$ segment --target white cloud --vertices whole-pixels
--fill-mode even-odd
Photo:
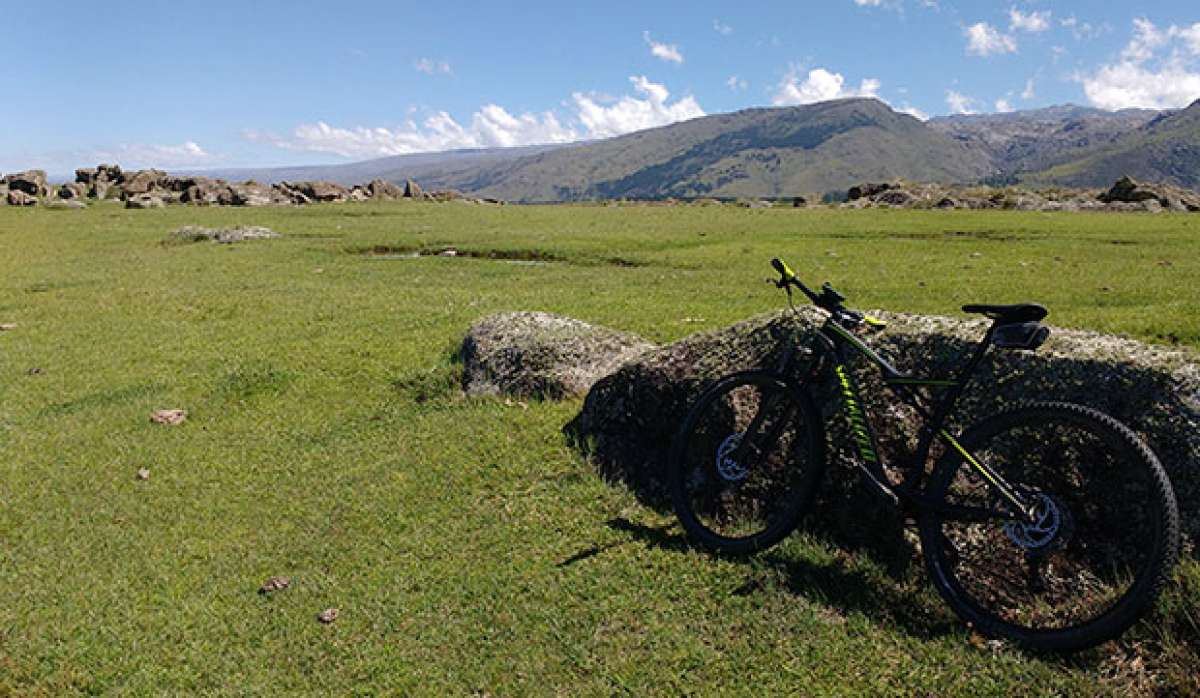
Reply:
[[[845,87],[845,78],[839,73],[835,73],[822,68],[811,69],[802,80],[797,68],[792,66],[779,85],[772,101],[776,106],[806,104],[848,97],[876,97],[881,84],[877,79],[869,78],[862,80],[857,89]]]
[[[1027,14],[1021,12],[1018,8],[1012,7],[1009,12],[1010,22],[1010,29],[1015,30],[1021,30],[1034,33],[1047,31],[1050,27],[1051,11],[1032,11]]]
[[[733,91],[744,91],[748,88],[748,84],[746,80],[733,75],[726,81],[726,85]]]
[[[882,0],[854,0],[855,4],[859,6],[879,6],[882,4]]]
[[[1200,98],[1200,23],[1182,27],[1172,25],[1162,30],[1146,18],[1134,19],[1132,36],[1116,62],[1102,65],[1093,73],[1075,77],[1082,84],[1085,94],[1093,105],[1106,109],[1118,109],[1134,107],[1160,109],[1184,107]]]
[[[905,103],[903,107],[896,109],[901,113],[910,115],[922,121],[928,121],[930,117],[927,113],[907,103]]]
[[[734,32],[733,27],[722,22],[718,19],[713,19],[713,30],[722,35],[727,36]]]
[[[144,168],[149,167],[172,168],[200,166],[212,163],[215,159],[214,155],[209,153],[193,140],[176,145],[142,144],[121,144],[111,148],[98,149],[82,154],[81,161],[86,162],[116,162],[127,168]]]
[[[1021,98],[1027,101],[1035,98],[1035,83],[1033,78],[1029,78],[1026,82],[1025,86],[1021,94]]]
[[[417,71],[431,75],[440,74],[452,74],[451,66],[446,61],[438,61],[428,58],[418,58],[414,63],[414,67]]]
[[[610,106],[605,106],[592,97],[577,92],[573,96],[578,119],[586,129],[589,137],[601,138],[668,124],[706,115],[697,102],[691,95],[677,100],[673,103],[668,103],[669,93],[665,86],[652,82],[644,76],[630,77],[636,92],[644,97],[624,96]]]
[[[683,56],[676,45],[657,42],[652,39],[649,31],[644,31],[643,36],[644,40],[651,50],[652,55],[666,61],[681,64],[684,62]]]
[[[995,101],[995,111],[999,113],[1006,113],[1014,111],[1014,110],[1009,101],[1005,98],[1002,98]]]
[[[1012,36],[1004,34],[986,22],[980,22],[965,28],[964,33],[968,39],[967,53],[984,57],[997,54],[1014,53],[1017,49],[1015,40]]]
[[[946,94],[946,102],[953,114],[964,114],[968,115],[978,113],[975,109],[977,102],[974,98],[967,96],[952,90],[948,90]]]
[[[691,95],[671,102],[667,88],[642,76],[630,77],[638,96],[625,96],[615,100],[579,93],[572,95],[574,114],[565,122],[553,112],[513,114],[495,103],[486,105],[473,114],[469,124],[461,124],[444,110],[433,114],[420,123],[409,121],[397,127],[336,127],[323,122],[299,125],[289,137],[247,130],[243,135],[247,140],[267,143],[292,150],[329,153],[348,158],[362,159],[412,153],[468,148],[499,147],[570,142],[586,138],[603,138],[701,116],[705,113]]]
[[[1080,20],[1073,15],[1060,20],[1060,25],[1070,31],[1076,40],[1091,39],[1111,31],[1111,26],[1106,23],[1097,26]]]

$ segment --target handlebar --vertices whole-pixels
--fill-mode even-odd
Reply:
[[[820,295],[814,292],[801,282],[788,265],[779,258],[774,258],[770,261],[772,266],[780,275],[780,280],[775,283],[776,287],[783,289],[791,296],[791,287],[795,287],[801,290],[810,300],[813,304],[831,313],[837,313],[846,309],[841,304],[846,298],[832,288],[828,282],[824,283]]]
[[[848,309],[842,303],[847,299],[827,282],[822,285],[820,294],[814,292],[801,282],[789,266],[779,258],[772,258],[771,266],[780,274],[780,280],[771,282],[778,288],[784,289],[788,294],[790,302],[793,286],[799,289],[810,299],[813,304],[827,311],[840,323],[849,327],[865,326],[872,329],[881,329],[886,326],[886,322],[860,312]]]

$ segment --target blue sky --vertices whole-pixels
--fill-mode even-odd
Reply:
[[[819,2],[602,2],[443,3],[260,1],[99,3],[66,0],[50,10],[36,3],[10,3],[0,24],[0,46],[10,61],[2,94],[7,127],[0,131],[0,172],[38,166],[59,174],[104,160],[132,167],[183,168],[337,162],[411,152],[598,138],[714,112],[866,94],[920,116],[1030,108],[1068,102],[1109,108],[1183,106],[1200,97],[1200,6],[1193,0],[1124,3],[1084,1],[823,0]]]

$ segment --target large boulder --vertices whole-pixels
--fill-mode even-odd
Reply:
[[[853,186],[847,191],[846,201],[854,201],[863,198],[870,198],[882,193],[892,188],[893,185],[886,183],[865,183]]]
[[[64,200],[71,200],[80,199],[86,197],[88,189],[86,184],[78,182],[72,182],[61,185],[58,190],[58,197]]]
[[[241,183],[231,183],[217,191],[217,201],[220,205],[247,206],[252,207],[291,203],[288,199],[271,187],[252,181],[248,181]]]
[[[349,199],[349,190],[342,186],[331,182],[323,181],[304,181],[300,182],[283,182],[281,188],[302,194],[307,201],[318,202],[342,202]]]
[[[472,325],[461,347],[460,354],[464,367],[463,388],[469,394],[503,394],[515,396],[556,399],[583,394],[600,378],[613,372],[624,362],[652,349],[653,345],[635,336],[562,316],[540,312],[513,312],[488,316]]]
[[[1116,182],[1110,189],[1099,196],[1099,200],[1110,205],[1123,203],[1132,204],[1142,204],[1142,209],[1151,211],[1162,210],[1152,205],[1156,203],[1160,208],[1176,211],[1200,211],[1200,194],[1167,184],[1152,184],[1140,183],[1126,175]]]
[[[18,189],[10,189],[7,193],[5,198],[8,205],[15,206],[35,206],[38,202],[38,198],[23,191]]]
[[[374,199],[397,199],[404,196],[404,190],[395,184],[391,182],[381,179],[374,179],[366,185],[365,189],[368,195]]]
[[[151,193],[141,193],[132,195],[127,197],[125,203],[125,208],[130,209],[142,209],[161,208],[165,206],[165,202],[162,198]]]
[[[1173,480],[1184,515],[1186,535],[1194,542],[1200,539],[1200,482],[1195,471],[1200,455],[1200,356],[1089,332],[1055,329],[1049,341],[1037,352],[996,350],[976,374],[951,421],[961,427],[1025,398],[1065,400],[1093,406],[1132,426],[1156,451]],[[627,483],[645,502],[662,506],[666,501],[663,477],[671,440],[694,398],[713,381],[733,371],[776,364],[786,337],[795,335],[804,346],[819,320],[818,310],[807,310],[799,316],[784,312],[759,316],[726,328],[691,336],[628,361],[616,372],[597,381],[588,394],[581,412],[565,429],[570,439],[594,461],[606,477]],[[902,370],[925,376],[948,376],[983,335],[988,321],[933,317],[877,312],[890,326],[866,340]],[[912,410],[886,398],[873,405],[869,396],[888,395],[873,367],[860,365],[854,369],[885,459],[899,463],[915,447],[911,434],[919,421]],[[853,462],[852,442],[841,418],[829,420],[831,466]],[[826,418],[840,410],[831,380],[816,387]]]
[[[131,174],[126,173],[121,187],[126,195],[146,194],[156,189],[164,189],[164,185],[170,178],[165,171],[154,169],[144,169]]]
[[[49,193],[46,174],[44,170],[28,170],[6,176],[4,180],[10,191],[19,191],[36,198],[46,197]]]
[[[403,196],[406,198],[415,199],[422,199],[424,196],[424,192],[417,182],[411,179],[406,180]]]

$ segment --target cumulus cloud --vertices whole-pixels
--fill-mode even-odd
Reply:
[[[854,0],[854,3],[859,6],[879,6],[882,4],[882,0]]]
[[[637,95],[611,99],[580,93],[572,95],[574,114],[566,122],[553,112],[513,114],[499,105],[488,104],[476,111],[468,123],[460,123],[447,112],[439,111],[420,122],[410,121],[395,127],[338,127],[322,122],[300,125],[287,137],[255,131],[243,132],[246,139],[293,150],[329,153],[356,159],[467,148],[504,147],[549,143],[565,143],[587,138],[601,138],[705,115],[695,99],[689,96],[671,102],[668,88],[643,76],[630,77]]]
[[[1160,109],[1185,107],[1200,97],[1200,22],[1187,26],[1159,27],[1146,18],[1134,19],[1132,35],[1115,62],[1102,65],[1092,74],[1077,76],[1089,101],[1097,107],[1114,110],[1134,107]]]
[[[948,90],[946,94],[946,102],[952,113],[968,115],[978,113],[975,108],[978,103],[975,99],[952,90]]]
[[[442,74],[452,74],[451,66],[446,61],[438,61],[428,58],[419,58],[414,63],[414,67],[417,71],[431,75]]]
[[[726,84],[732,91],[744,91],[748,88],[748,84],[746,80],[735,75],[734,75],[727,79]]]
[[[1050,27],[1051,11],[1032,11],[1028,13],[1023,13],[1018,9],[1014,7],[1009,11],[1010,23],[1010,29],[1015,30],[1020,30],[1035,33],[1047,31]]]
[[[669,92],[664,85],[651,82],[646,76],[634,76],[629,79],[641,98],[627,95],[607,106],[590,96],[578,92],[573,95],[578,120],[582,123],[589,137],[601,138],[663,125],[706,115],[694,97],[688,96],[668,104]]]
[[[643,39],[650,48],[652,55],[665,61],[681,64],[685,61],[676,44],[667,44],[654,41],[648,31],[643,31]]]
[[[1073,15],[1060,20],[1060,25],[1070,31],[1076,40],[1081,40],[1094,38],[1111,30],[1111,26],[1106,23],[1097,26],[1089,22],[1079,20],[1076,16]]]
[[[109,148],[99,149],[85,153],[81,159],[84,162],[116,162],[130,168],[142,168],[149,167],[172,168],[208,165],[215,160],[215,156],[206,151],[194,141],[187,141],[181,144],[173,145],[128,143]]]
[[[979,22],[964,29],[964,33],[967,38],[967,53],[984,57],[994,55],[1017,52],[1016,40],[1011,36],[1003,33],[986,22]]]
[[[929,114],[910,104],[906,103],[901,107],[897,109],[898,112],[910,115],[922,121],[926,121],[930,118]]]
[[[843,75],[821,68],[812,69],[802,78],[798,69],[794,65],[789,70],[779,85],[772,101],[776,106],[806,104],[848,97],[876,97],[881,84],[879,80],[871,78],[863,79],[857,88],[847,87]]]
[[[1006,113],[1014,111],[1014,110],[1007,98],[1002,98],[995,101],[995,111],[999,113]]]
[[[714,31],[724,36],[727,36],[733,33],[733,27],[722,22],[718,19],[713,19],[713,25]]]

